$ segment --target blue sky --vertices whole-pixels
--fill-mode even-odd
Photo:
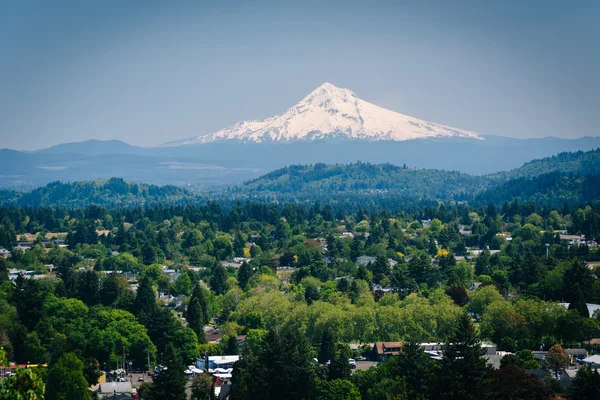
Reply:
[[[0,148],[35,149],[59,143],[90,139],[118,139],[137,145],[150,146],[182,138],[213,132],[245,119],[260,119],[282,112],[325,81],[353,90],[359,97],[389,109],[423,119],[481,133],[518,137],[575,137],[600,135],[596,119],[600,106],[600,48],[600,1],[419,1],[251,1],[42,1],[12,0],[0,4]]]

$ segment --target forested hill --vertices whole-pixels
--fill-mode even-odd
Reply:
[[[533,177],[552,172],[559,172],[564,174],[595,175],[600,175],[600,149],[585,152],[581,151],[575,152],[564,152],[551,157],[534,160],[526,163],[521,167],[510,171],[489,175],[491,177],[509,179],[525,177]]]
[[[600,200],[600,175],[594,175],[564,174],[560,172],[552,172],[531,178],[525,177],[513,179],[499,185],[492,187],[481,193],[475,198],[475,202],[484,204],[491,203],[500,204],[517,200],[522,203],[530,203],[543,204],[548,206],[559,207],[565,204],[577,205]]]
[[[336,164],[294,165],[274,171],[234,189],[234,193],[251,197],[265,197],[326,200],[330,197],[337,198],[341,196],[371,196],[384,194],[411,198],[468,199],[475,193],[488,187],[490,179],[478,176],[473,176],[458,172],[422,169],[418,170],[386,164],[374,164],[357,162],[352,164]]]
[[[195,199],[191,193],[184,189],[173,186],[160,186],[125,182],[122,178],[111,178],[107,180],[91,181],[85,181],[69,183],[54,182],[26,193],[4,191],[0,193],[0,200],[4,205],[23,206],[49,206],[82,207],[93,204],[109,207],[132,206],[146,204],[169,203],[179,203]]]

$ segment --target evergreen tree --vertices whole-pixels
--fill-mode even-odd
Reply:
[[[98,304],[99,300],[100,281],[99,280],[98,273],[92,270],[88,270],[83,272],[79,274],[79,278],[77,280],[78,296],[86,305],[91,306]]]
[[[441,399],[453,400],[484,399],[491,398],[491,391],[492,385],[491,370],[484,356],[487,351],[481,346],[481,342],[470,317],[465,312],[459,318],[454,334],[444,348],[444,356],[441,362],[441,371],[438,391]]]
[[[211,288],[213,292],[217,295],[224,294],[226,290],[227,274],[224,267],[219,263],[213,269],[213,275],[210,281]]]
[[[391,376],[396,379],[401,378],[405,381],[408,398],[413,399],[428,399],[433,395],[433,391],[437,378],[436,374],[437,370],[437,366],[434,361],[428,357],[418,343],[410,341],[403,344],[400,354],[396,357],[391,358],[388,362],[388,366]]]
[[[253,270],[251,265],[247,262],[243,262],[238,271],[238,284],[240,288],[244,289],[248,283],[253,274]]]
[[[574,400],[595,400],[600,399],[600,375],[597,370],[594,370],[586,366],[584,366],[578,370],[577,374],[569,389],[570,398]]]
[[[239,353],[239,347],[237,339],[238,338],[234,335],[230,335],[232,336],[227,337],[225,341],[225,345],[223,351],[225,355],[238,355]]]
[[[332,333],[329,329],[325,328],[322,333],[319,351],[318,355],[318,359],[319,363],[323,364],[328,361],[332,360],[335,354],[335,340]]]
[[[135,312],[136,316],[146,325],[149,323],[157,308],[156,299],[150,277],[144,276],[140,282],[134,304]]]
[[[188,327],[192,329],[196,334],[198,338],[199,343],[205,343],[206,341],[204,330],[204,327],[202,311],[199,299],[196,297],[192,297],[188,306],[187,315],[187,319]]]
[[[572,289],[573,293],[573,301],[569,305],[568,310],[574,310],[578,311],[581,316],[586,318],[590,317],[584,294],[580,287],[577,282]]]
[[[165,352],[161,360],[162,365],[166,367],[153,378],[153,382],[149,390],[147,396],[149,400],[187,400],[186,389],[187,378],[184,373],[185,365],[181,355],[170,342],[166,347]]]
[[[350,365],[348,361],[351,355],[351,351],[348,345],[339,342],[336,346],[335,356],[331,360],[330,364],[328,368],[328,378],[331,380],[341,379],[342,380],[346,380],[350,378],[351,370]]]

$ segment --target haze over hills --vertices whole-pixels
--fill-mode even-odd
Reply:
[[[231,127],[208,135],[166,143],[170,146],[187,145],[225,140],[238,140],[244,142],[288,142],[298,140],[320,140],[343,139],[375,141],[384,140],[401,141],[415,139],[450,137],[481,139],[481,136],[476,133],[432,123],[414,118],[382,108],[358,98],[351,90],[336,87],[330,83],[324,83],[295,105],[283,113],[260,121],[242,121]]]
[[[24,206],[59,206],[76,207],[98,204],[108,207],[145,205],[159,203],[179,204],[210,200],[230,201],[243,201],[248,200],[306,202],[320,201],[365,206],[384,203],[391,205],[406,207],[419,202],[452,201],[465,201],[478,204],[495,203],[500,205],[507,201],[515,200],[560,206],[564,204],[580,204],[600,198],[600,149],[588,152],[562,153],[555,157],[532,161],[515,170],[486,176],[477,176],[454,171],[401,167],[388,164],[373,164],[367,163],[295,165],[276,170],[238,186],[216,190],[195,192],[168,185],[159,186],[126,182],[120,178],[112,178],[108,180],[65,183],[54,182],[26,193],[11,191],[0,191],[0,204]]]

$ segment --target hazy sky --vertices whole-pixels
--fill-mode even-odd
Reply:
[[[521,137],[575,137],[600,135],[597,120],[600,110],[600,0],[458,1],[245,1],[47,1],[7,0],[0,3],[0,147],[35,149],[63,142],[91,139],[118,139],[134,144],[148,146],[215,131],[245,119],[261,119],[284,111],[325,81],[353,90],[359,97],[376,104],[414,117],[487,134]]]

